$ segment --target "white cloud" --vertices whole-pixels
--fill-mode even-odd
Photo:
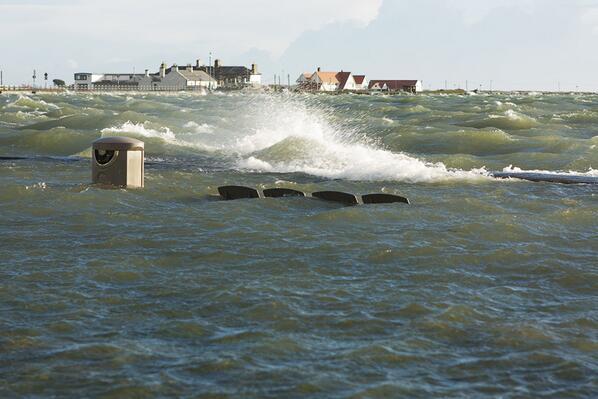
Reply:
[[[239,60],[236,56],[249,52],[261,52],[274,59],[281,55],[290,44],[307,31],[319,29],[329,24],[350,22],[363,27],[376,18],[383,0],[302,0],[297,2],[273,0],[76,0],[0,0],[0,36],[11,40],[0,40],[0,52],[3,56],[3,66],[13,79],[27,79],[27,75],[22,72],[23,66],[43,68],[57,74],[65,73],[64,69],[105,70],[116,68],[151,67],[161,61],[174,62],[188,61],[200,57],[206,61],[209,51],[219,58],[249,63],[254,60]]]
[[[526,12],[531,13],[533,10],[535,0],[448,0],[447,3],[453,8],[458,10],[462,13],[464,22],[469,25],[475,24],[483,19],[495,9],[504,7],[519,8]]]
[[[590,7],[585,10],[582,14],[581,19],[582,23],[589,28],[594,35],[598,35],[598,7]]]
[[[89,38],[113,41],[122,41],[137,48],[145,44],[160,46],[168,45],[181,48],[202,44],[213,49],[233,48],[238,52],[257,47],[279,55],[297,37],[306,30],[317,29],[329,23],[351,21],[365,25],[376,17],[383,0],[303,0],[299,2],[283,2],[272,0],[200,0],[179,0],[170,2],[163,0],[135,1],[131,0],[75,1],[64,0],[56,3],[30,1],[0,5],[0,12],[7,23],[0,31],[5,33],[15,29],[26,35],[54,36],[62,32],[74,35],[74,41]]]

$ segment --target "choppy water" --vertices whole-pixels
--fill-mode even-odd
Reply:
[[[362,96],[214,95],[205,96],[73,95],[23,96],[0,94],[0,156],[27,158],[0,160],[0,397],[381,397],[593,397],[598,393],[598,186],[501,181],[488,178],[486,171],[519,169],[598,175],[598,95]],[[142,190],[102,190],[90,186],[89,145],[95,138],[119,134],[146,141],[146,188]],[[214,201],[217,185],[240,184],[258,187],[283,186],[309,190],[336,189],[355,193],[386,192],[407,195],[413,204],[347,207],[306,199]]]

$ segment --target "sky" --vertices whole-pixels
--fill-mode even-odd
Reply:
[[[336,71],[341,70],[367,75],[370,79],[420,79],[426,89],[465,87],[487,89],[558,90],[598,90],[598,0],[303,0],[299,1],[275,0],[138,0],[0,0],[0,66],[5,84],[31,83],[33,68],[38,71],[38,85],[44,72],[52,79],[57,78],[72,82],[74,72],[130,72],[157,71],[160,62],[184,64],[193,63],[198,57],[207,64],[210,52],[226,65],[248,65],[257,62],[265,82],[272,82],[275,74],[294,81],[301,72],[312,72],[319,66],[324,70]]]

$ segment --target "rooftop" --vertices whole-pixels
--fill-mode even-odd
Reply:
[[[337,76],[338,72],[329,72],[317,71],[315,74],[319,77],[322,82],[330,84],[337,84],[340,82],[338,81]]]
[[[336,77],[339,82],[339,88],[343,89],[348,79],[351,75],[351,72],[346,72],[342,71],[336,74]]]
[[[193,81],[215,81],[215,79],[213,78],[205,72],[200,70],[190,70],[185,69],[181,70],[178,70],[179,75],[180,74],[188,80]]]
[[[369,89],[376,85],[382,88],[385,84],[389,90],[400,90],[406,87],[411,87],[416,86],[418,80],[371,80],[369,84]]]

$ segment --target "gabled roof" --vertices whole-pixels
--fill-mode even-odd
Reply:
[[[203,71],[197,70],[190,70],[184,69],[186,70],[178,70],[178,73],[182,75],[183,77],[189,81],[214,81],[216,80]]]
[[[346,83],[351,75],[351,72],[344,72],[342,71],[338,73],[337,72],[336,77],[339,82],[339,89],[343,90],[346,84]]]
[[[339,82],[336,76],[339,72],[328,72],[316,71],[314,75],[317,75],[322,82],[328,84],[338,84]],[[312,77],[313,78],[313,74]]]
[[[361,84],[363,83],[365,79],[365,75],[353,75],[354,81],[355,79],[356,84]]]

